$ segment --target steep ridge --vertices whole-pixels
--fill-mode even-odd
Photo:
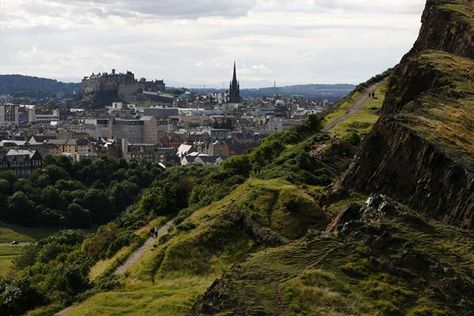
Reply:
[[[411,52],[405,56],[394,71],[382,110],[382,115],[367,138],[358,155],[340,183],[335,187],[350,191],[377,192],[387,194],[395,199],[446,223],[473,229],[474,222],[474,62],[471,58],[474,51],[472,42],[473,30],[472,2],[460,1],[428,1],[423,17],[423,25],[419,38]]]
[[[412,55],[427,49],[445,51],[460,56],[470,58],[474,58],[474,52],[473,29],[474,26],[473,19],[474,10],[472,1],[468,0],[428,0],[425,11],[422,16],[422,25],[419,36],[411,52]]]

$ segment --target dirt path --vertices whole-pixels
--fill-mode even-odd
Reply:
[[[152,246],[152,244],[157,240],[151,237],[139,248],[129,256],[127,260],[114,271],[114,275],[120,275],[124,273],[135,263],[140,259],[145,251]],[[158,229],[158,238],[163,235],[167,234],[170,227],[174,224],[173,219]],[[65,315],[74,307],[74,304],[54,314],[54,316],[58,316]]]
[[[346,114],[338,118],[332,122],[326,125],[323,129],[324,132],[327,132],[360,110],[366,101],[369,97],[369,93],[375,92],[378,87],[383,83],[381,82],[377,82],[379,83],[374,84],[366,89],[363,93],[353,104]]]
[[[145,251],[152,246],[152,244],[157,240],[151,237],[144,244],[128,257],[128,259],[114,271],[114,275],[119,275],[125,273],[128,269],[131,266],[139,260],[142,256]],[[175,221],[171,220],[164,225],[158,229],[158,238],[163,235],[167,234],[168,230],[174,222]]]

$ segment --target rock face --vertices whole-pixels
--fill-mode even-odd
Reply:
[[[473,27],[469,20],[473,16],[474,12],[473,3],[467,0],[462,3],[462,1],[444,0],[428,0],[426,8],[422,16],[422,25],[419,36],[411,53],[415,53],[428,49],[445,51],[461,56],[473,59],[474,55]]]
[[[434,218],[442,220],[447,223],[472,229],[474,222],[474,172],[449,158],[427,141],[396,122],[381,119],[376,125],[371,135],[367,140],[356,161],[344,179],[344,185],[361,189],[368,192],[378,192],[386,194],[397,200],[407,204],[415,209],[424,211]]]
[[[474,45],[472,40],[474,34],[472,13],[462,14],[468,7],[463,1],[428,1],[423,17],[423,25],[418,39],[412,51],[404,57],[393,73],[382,111],[382,115],[363,145],[355,160],[337,187],[347,190],[382,193],[446,223],[470,229],[474,228],[474,146],[471,146],[474,136],[473,108],[474,92],[470,87],[474,81]],[[449,130],[452,135],[445,135]]]

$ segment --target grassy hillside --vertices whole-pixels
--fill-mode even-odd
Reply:
[[[381,204],[363,208],[363,215],[356,216],[336,230],[337,236],[327,233],[315,233],[281,247],[262,250],[252,255],[243,263],[236,266],[209,289],[195,310],[196,314],[252,314],[275,315],[279,314],[302,315],[467,315],[474,304],[470,298],[474,292],[472,275],[474,263],[473,250],[474,234],[452,227],[446,226],[422,216],[413,211],[391,201],[379,197]],[[380,213],[382,202],[384,211]]]
[[[388,80],[390,79],[384,79],[382,83],[374,90],[375,96],[367,99],[363,104],[362,108],[353,115],[340,123],[328,132],[331,135],[340,138],[349,138],[352,133],[355,133],[361,137],[366,136],[370,131],[380,115],[380,110],[383,104],[387,90]],[[348,109],[355,100],[356,98],[362,95],[359,93],[355,93],[350,99],[346,101],[334,112],[328,115],[325,120],[328,124],[333,120],[347,113]]]
[[[438,51],[429,51],[412,58],[412,62],[416,64],[423,71],[437,78],[436,90],[432,89],[425,92],[415,100],[407,104],[401,112],[397,113],[397,119],[405,125],[421,135],[425,139],[431,142],[444,151],[451,157],[461,162],[470,164],[474,169],[474,158],[472,154],[474,150],[474,64],[473,60]]]
[[[361,138],[365,137],[370,131],[372,127],[380,116],[380,110],[383,104],[390,78],[391,68],[385,72],[372,78],[368,81],[361,84],[351,93],[334,106],[328,114],[324,117],[323,126],[329,126],[336,122],[335,126],[328,130],[329,135],[344,139],[351,139],[356,135]],[[362,102],[359,108],[355,108],[358,102]],[[374,97],[367,95],[370,93],[375,93]]]
[[[282,244],[303,236],[309,228],[320,229],[327,223],[327,217],[311,196],[284,180],[262,180],[251,178],[223,199],[196,211],[182,222],[155,247],[148,249],[140,260],[127,271],[121,281],[123,286],[106,293],[100,293],[91,297],[77,307],[73,307],[66,315],[93,315],[99,312],[111,315],[117,312],[136,315],[151,313],[165,315],[172,315],[189,311],[197,297],[205,291],[215,278],[219,277],[235,263],[243,260],[247,254],[270,245]],[[127,301],[122,298],[128,296]]]

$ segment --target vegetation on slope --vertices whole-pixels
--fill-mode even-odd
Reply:
[[[474,62],[469,59],[438,51],[428,51],[411,58],[410,62],[416,64],[417,69],[426,76],[435,78],[436,82],[433,87],[416,94],[412,92],[401,95],[411,95],[401,112],[397,113],[397,119],[410,128],[420,134],[424,138],[434,144],[453,158],[461,162],[468,163],[474,168],[474,161],[472,155],[474,149]]]
[[[378,120],[380,109],[384,101],[388,83],[390,79],[391,68],[383,73],[372,78],[366,82],[358,85],[354,91],[339,102],[323,119],[323,125],[326,126],[343,118],[352,108],[357,100],[363,97],[367,93],[367,89],[377,84],[375,91],[368,91],[376,93],[374,97],[370,96],[364,102],[361,108],[341,122],[335,125],[329,132],[329,135],[352,141],[359,140],[368,134],[374,124]]]
[[[308,315],[321,314],[342,315],[457,315],[469,313],[473,307],[472,296],[474,292],[472,273],[474,260],[472,255],[474,235],[460,229],[443,225],[383,197],[376,196],[369,207],[350,206],[333,224],[336,228],[323,233],[314,233],[280,247],[261,250],[252,255],[244,262],[235,266],[220,280],[214,283],[194,308],[195,315],[223,314]]]

